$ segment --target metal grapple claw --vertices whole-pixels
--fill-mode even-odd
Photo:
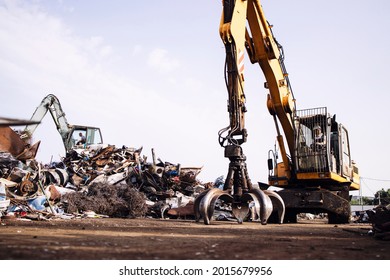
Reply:
[[[219,143],[225,147],[225,155],[230,161],[227,176],[222,190],[217,188],[207,190],[196,198],[194,204],[194,211],[197,222],[203,217],[205,225],[209,225],[212,218],[216,202],[218,199],[231,204],[232,213],[239,223],[243,222],[249,214],[250,204],[255,204],[251,208],[252,212],[260,221],[265,226],[274,209],[278,210],[279,214],[279,218],[282,222],[284,214],[284,204],[279,195],[271,191],[265,192],[258,187],[254,186],[249,178],[246,165],[246,158],[240,145],[243,143],[246,136],[246,130],[241,131],[243,136],[242,142],[233,139],[232,137],[241,134],[236,131],[230,132],[229,137],[225,138],[221,136],[225,129],[220,130],[220,136],[223,141]],[[257,220],[253,216],[251,220]],[[228,144],[224,145],[226,139]]]
[[[197,223],[202,217],[206,225],[210,224],[212,218],[214,213],[215,204],[218,199],[224,200],[226,202],[231,202],[233,199],[233,197],[227,193],[227,192],[217,188],[213,188],[206,191],[202,193],[195,199],[194,207],[195,216]]]
[[[244,220],[248,215],[249,211],[249,205],[246,203],[234,203],[232,207],[232,212],[234,216],[237,220],[239,224],[242,224]]]
[[[264,193],[269,196],[272,202],[273,207],[273,211],[277,211],[278,213],[279,223],[282,224],[284,219],[285,213],[285,205],[283,200],[280,195],[273,191],[269,190],[264,190]]]
[[[273,209],[272,201],[271,201],[270,197],[261,190],[256,188],[252,188],[249,192],[249,194],[252,194],[253,200],[255,204],[255,210],[258,204],[257,209],[259,209],[259,213],[257,213],[261,224],[266,225],[269,217],[271,216]]]
[[[195,220],[196,222],[200,222],[199,221],[201,217],[200,210],[200,203],[204,197],[211,189],[209,189],[203,192],[198,195],[194,202],[194,206]]]
[[[249,207],[251,202],[254,204],[252,209],[256,217],[257,217],[261,224],[266,225],[269,218],[273,211],[278,211],[279,223],[283,222],[285,211],[285,206],[281,197],[275,192],[267,190],[262,190],[258,188],[252,188],[247,192],[243,193],[242,196],[234,198],[228,191],[224,191],[215,187],[214,189],[210,189],[200,194],[196,199],[194,203],[194,209],[196,221],[197,223],[202,217],[205,225],[209,225],[213,217],[215,205],[217,200],[220,199],[225,202],[232,204],[232,213],[239,223],[242,223],[248,215],[250,211]]]
[[[253,203],[249,209],[252,217],[252,221],[256,221],[260,216],[260,203],[256,196],[252,193],[245,193],[244,195],[243,193],[242,200],[243,202],[247,202],[249,206],[250,205],[252,201]]]

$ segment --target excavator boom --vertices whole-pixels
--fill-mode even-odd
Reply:
[[[61,136],[63,140],[67,139],[70,129],[70,125],[69,125],[64,112],[62,109],[60,102],[56,96],[52,94],[48,94],[42,101],[41,104],[37,107],[32,116],[30,120],[34,122],[39,122],[35,124],[30,124],[26,126],[21,137],[22,138],[30,138],[38,127],[41,120],[44,118],[48,111],[49,111],[55,123],[57,129]]]
[[[225,80],[228,93],[228,101],[229,125],[218,132],[220,145],[224,147],[225,151],[225,157],[230,160],[229,167],[223,190],[215,189],[211,189],[196,198],[194,205],[197,220],[203,217],[205,224],[209,224],[211,220],[214,209],[215,203],[218,199],[223,201],[232,205],[232,213],[240,224],[249,214],[249,206],[248,202],[254,202],[254,212],[257,218],[262,224],[266,224],[269,217],[274,210],[278,212],[279,222],[283,221],[285,210],[285,206],[280,196],[275,192],[268,190],[264,191],[251,183],[246,164],[246,159],[241,146],[247,139],[247,134],[245,126],[246,99],[244,91],[244,57],[246,50],[248,33],[245,27],[249,6],[253,4],[252,1],[235,1],[223,0],[223,10],[220,25],[220,34],[225,47],[226,54],[225,69]],[[290,167],[287,163],[286,168]]]
[[[284,164],[284,172],[290,179],[290,162],[287,156],[284,139],[280,131],[278,121],[280,122],[286,137],[290,155],[294,156],[293,151],[294,136],[293,119],[292,113],[295,109],[295,104],[292,94],[287,72],[285,69],[283,59],[283,51],[280,46],[273,37],[271,29],[264,15],[263,10],[259,2],[254,0],[242,1],[225,0],[223,3],[223,10],[219,29],[221,38],[225,45],[227,50],[227,61],[230,56],[234,67],[238,64],[236,77],[231,74],[231,81],[236,81],[240,86],[237,91],[238,98],[244,103],[245,99],[239,96],[246,96],[243,94],[244,86],[244,53],[247,53],[251,62],[259,64],[266,78],[266,85],[270,92],[268,96],[267,105],[270,112],[274,119],[277,131],[277,139],[279,146],[282,151],[282,157]],[[243,117],[237,126],[243,128],[245,121]],[[233,56],[228,53],[228,49],[232,49]],[[236,111],[233,106],[232,114]],[[230,100],[235,99],[232,96]]]

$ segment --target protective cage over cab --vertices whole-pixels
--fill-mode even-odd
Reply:
[[[353,181],[354,176],[356,177],[358,172],[351,158],[348,131],[344,126],[336,122],[336,116],[328,114],[326,106],[325,107],[297,110],[294,120],[295,124],[295,149],[296,171],[297,179],[305,179],[330,178],[329,183],[336,181],[339,183]],[[325,184],[329,181],[324,181]]]

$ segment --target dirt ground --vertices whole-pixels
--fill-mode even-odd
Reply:
[[[189,220],[127,219],[99,218],[101,219],[85,218],[86,219],[37,221],[3,220],[0,226],[0,260],[105,260],[109,259],[124,260],[206,260],[210,259],[223,260],[229,259],[234,260],[256,259],[285,260],[295,259],[300,260],[325,260],[363,260],[390,259],[390,241],[377,240],[368,234],[371,224],[328,225],[325,220],[300,221],[296,224],[273,224],[263,225],[251,222],[241,224],[225,221],[212,221],[211,226]]]

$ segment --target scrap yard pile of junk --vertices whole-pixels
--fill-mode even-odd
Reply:
[[[0,152],[0,209],[3,221],[12,217],[43,220],[56,218],[67,219],[89,217],[104,217],[133,218],[144,217],[161,218],[193,216],[192,205],[195,196],[206,189],[209,184],[202,184],[196,178],[203,167],[183,167],[179,164],[164,162],[159,159],[155,160],[154,152],[152,148],[153,162],[148,162],[147,157],[142,155],[142,148],[117,147],[113,145],[105,145],[96,149],[86,148],[78,148],[70,149],[60,161],[47,164],[39,163],[35,158],[31,158],[32,153],[27,149],[18,156],[8,152]]]
[[[102,218],[139,218],[144,217],[162,219],[196,219],[196,198],[207,190],[222,189],[224,185],[224,179],[222,175],[213,182],[202,183],[197,178],[203,167],[183,167],[179,164],[173,164],[156,158],[153,148],[151,163],[142,153],[142,148],[117,147],[113,145],[100,145],[94,148],[83,145],[75,146],[67,150],[65,155],[60,161],[47,164],[40,163],[35,158],[40,142],[26,145],[21,136],[20,131],[14,130],[10,127],[2,126],[0,130],[0,219],[3,225],[8,219],[31,220]],[[385,240],[390,240],[390,209],[388,205],[376,210],[380,215],[374,212],[369,213],[376,236],[383,236]],[[214,205],[213,216],[209,219],[237,221],[231,206],[221,201],[217,200]],[[245,219],[254,221],[254,216],[249,215]],[[15,150],[15,141],[19,144]]]

